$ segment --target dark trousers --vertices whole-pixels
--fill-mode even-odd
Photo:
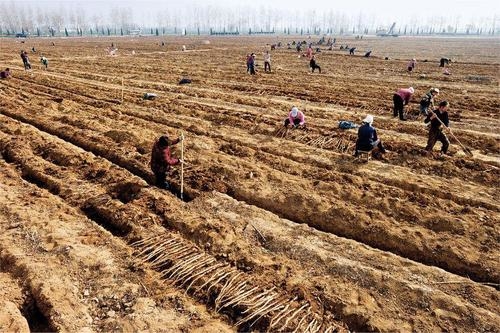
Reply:
[[[314,70],[317,69],[319,70],[319,73],[321,73],[321,67],[318,65],[316,64],[312,66],[311,65],[312,71],[314,74]]]
[[[290,122],[289,118],[286,118],[284,122],[284,126],[287,127],[290,123]],[[295,126],[299,126],[300,124],[300,119],[294,119],[294,124]]]
[[[155,182],[157,187],[164,189],[166,188],[166,172],[160,172],[156,171],[154,172],[155,178]]]
[[[403,111],[404,107],[404,103],[402,97],[397,94],[394,94],[393,97],[394,107],[393,112],[393,116],[395,117],[399,115],[400,120],[401,119],[404,119]]]
[[[380,153],[385,153],[386,151],[380,139],[377,139],[372,145],[368,146],[364,146],[360,145],[359,144],[358,140],[356,143],[355,153],[354,156],[357,157],[359,153],[357,152],[360,151],[371,151],[377,147]]]
[[[29,61],[23,61],[24,66],[25,70],[31,69],[31,65],[30,65]]]
[[[254,64],[250,64],[249,66],[250,70],[250,74],[254,75],[256,74],[254,66]]]
[[[270,63],[266,61],[265,63],[264,61],[264,66],[266,72],[269,68],[269,72],[271,72],[271,67]]]
[[[445,134],[438,128],[430,128],[428,142],[426,147],[425,150],[430,152],[434,149],[433,148],[437,141],[440,141],[442,144],[441,151],[442,153],[446,153],[448,149],[450,143],[449,140]]]

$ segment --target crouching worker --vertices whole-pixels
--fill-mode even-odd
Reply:
[[[446,101],[442,101],[436,110],[429,112],[429,113],[424,121],[426,123],[430,123],[429,136],[427,145],[425,149],[428,155],[432,152],[433,148],[437,141],[440,141],[442,144],[441,151],[441,155],[446,154],[450,144],[449,140],[443,130],[447,130],[450,131],[449,126],[449,119],[447,110],[450,104]]]
[[[381,158],[381,154],[387,153],[382,144],[381,140],[377,137],[376,129],[372,125],[374,118],[372,115],[367,115],[363,121],[363,124],[359,127],[358,132],[358,138],[356,142],[355,152],[354,156],[356,157],[359,155],[359,151],[363,151],[372,152],[372,156],[377,158]]]
[[[155,142],[152,149],[151,160],[151,169],[155,175],[156,181],[156,186],[163,189],[169,189],[170,187],[169,183],[166,180],[167,174],[170,170],[170,166],[179,164],[184,162],[177,158],[172,157],[171,152],[171,146],[176,144],[183,140],[182,136],[172,141],[170,141],[167,135],[163,135]]]
[[[4,69],[6,70],[0,72],[0,79],[8,79],[11,75],[10,69],[8,68]]]
[[[42,56],[41,56],[40,60],[41,64],[45,67],[46,70],[48,67],[48,59],[46,57]]]
[[[284,124],[285,127],[291,127],[296,128],[300,127],[305,128],[305,117],[303,113],[304,112],[299,111],[297,107],[292,107],[292,108],[288,115],[288,118],[285,119]]]

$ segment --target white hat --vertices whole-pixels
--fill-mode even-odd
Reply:
[[[292,117],[297,117],[298,113],[298,111],[299,111],[297,107],[293,107],[291,110],[291,113]]]
[[[409,87],[409,90],[412,95],[414,92],[414,88],[413,87]]]
[[[374,119],[375,118],[371,115],[367,115],[363,121],[364,122],[370,124],[372,124]]]

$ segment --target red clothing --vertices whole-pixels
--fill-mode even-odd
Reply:
[[[406,89],[402,88],[398,90],[396,94],[400,96],[402,98],[405,105],[409,102],[412,96],[413,95],[409,89]]]
[[[290,111],[289,114],[288,119],[293,126],[295,118],[300,120],[300,124],[301,126],[305,124],[305,117],[303,113],[304,112],[298,111],[298,113],[296,117],[293,117],[292,115],[292,111]]]
[[[171,146],[176,144],[179,142],[179,138],[170,143],[165,147],[161,147],[157,140],[153,146],[151,158],[151,168],[154,173],[163,173],[168,171],[171,165],[175,165],[179,163],[179,159],[172,157],[171,152]]]

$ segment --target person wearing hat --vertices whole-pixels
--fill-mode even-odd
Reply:
[[[414,58],[412,59],[411,59],[407,66],[408,72],[412,72],[415,69],[416,65],[416,59]]]
[[[440,141],[442,144],[441,150],[441,154],[446,154],[450,143],[446,135],[443,131],[445,129],[450,131],[449,126],[449,119],[447,110],[449,106],[449,102],[443,100],[439,105],[437,109],[429,112],[424,122],[426,123],[430,123],[429,135],[427,145],[425,149],[428,153],[432,152],[433,148],[437,141]]]
[[[304,112],[299,111],[297,107],[292,107],[291,111],[289,113],[288,117],[285,119],[284,124],[285,127],[292,127],[296,128],[300,126],[300,127],[304,127],[305,125],[305,117],[303,113]]]
[[[256,74],[255,67],[255,54],[253,53],[251,53],[250,56],[247,57],[247,73],[248,71],[251,75],[255,75]]]
[[[46,70],[48,67],[48,59],[44,56],[42,55],[40,59],[41,64],[46,67],[45,68]]]
[[[403,121],[407,121],[405,120],[403,112],[404,106],[408,104],[411,98],[414,93],[414,88],[412,87],[407,88],[409,89],[402,88],[397,90],[397,91],[393,96],[394,109],[393,112],[394,117],[398,116],[399,113],[399,119]]]
[[[362,124],[358,130],[358,138],[356,142],[355,152],[354,156],[357,157],[360,151],[372,151],[372,156],[380,156],[379,153],[383,154],[386,153],[386,149],[384,148],[382,143],[380,139],[378,138],[376,130],[372,125],[374,118],[372,115],[367,115],[363,120]]]
[[[170,169],[170,166],[179,164],[184,162],[180,159],[172,157],[171,150],[171,146],[176,144],[183,140],[182,136],[172,141],[170,141],[167,135],[163,135],[155,142],[152,149],[151,160],[151,169],[155,176],[157,186],[163,189],[169,189],[170,186],[166,179],[167,174]]]
[[[434,107],[434,99],[439,93],[439,89],[437,88],[431,88],[429,92],[425,95],[422,98],[420,102],[420,112],[425,116],[427,116],[429,111],[433,109]]]

